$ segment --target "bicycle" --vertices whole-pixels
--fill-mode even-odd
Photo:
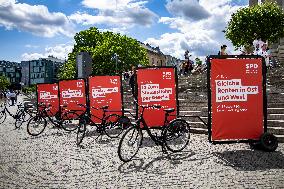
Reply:
[[[16,129],[19,129],[24,122],[27,122],[32,115],[32,112],[28,109],[32,107],[30,106],[25,106],[22,104],[17,105],[17,110],[15,114],[14,114],[6,107],[10,104],[7,104],[5,101],[4,103],[0,105],[0,110],[1,108],[0,115],[0,124],[4,123],[7,117],[7,112],[9,116],[11,116],[14,120],[15,118],[15,122],[14,124]]]
[[[36,115],[31,118],[28,123],[27,127],[27,131],[30,135],[35,136],[37,136],[41,134],[45,129],[47,125],[47,120],[55,126],[53,127],[61,128],[64,130],[69,132],[74,131],[78,128],[78,119],[79,115],[77,113],[70,111],[68,111],[62,114],[60,113],[67,106],[63,105],[60,106],[61,110],[61,111],[57,111],[53,116],[53,114],[50,109],[52,105],[46,105],[42,103],[38,105],[40,110],[36,113]]]
[[[92,126],[96,126],[96,132],[100,134],[99,136],[100,136],[105,133],[108,137],[113,138],[117,138],[122,132],[124,127],[121,115],[115,114],[106,115],[107,112],[112,112],[108,110],[109,106],[107,105],[99,108],[91,107],[89,107],[96,110],[102,110],[103,112],[102,118],[99,117],[94,115],[88,114],[86,110],[81,116],[80,114],[79,128],[78,126],[76,141],[77,145],[81,144],[86,134],[86,125],[88,124]],[[96,119],[100,120],[100,123],[95,123],[92,118],[96,118]],[[85,107],[87,111],[90,108],[86,106],[82,104],[78,105]],[[114,112],[116,111],[111,111]]]
[[[155,128],[153,129],[161,129],[161,134],[160,136],[152,134],[152,133],[145,120],[143,116],[145,109],[150,108],[155,108],[159,109],[162,106],[151,105],[153,106],[143,106],[139,105],[142,109],[142,111],[139,116],[139,117],[135,122],[132,127],[129,128],[123,135],[119,143],[118,150],[118,155],[120,160],[124,162],[128,162],[132,160],[138,152],[143,140],[143,134],[142,132],[144,129],[157,146],[158,145],[162,147],[162,152],[167,154],[167,150],[174,152],[180,152],[188,145],[190,137],[190,129],[188,124],[185,120],[181,119],[175,119],[169,122],[168,119],[171,113],[176,110],[173,108],[164,109],[165,113],[165,118],[163,126]],[[133,148],[133,150],[126,149],[129,148]]]
[[[22,126],[24,122],[28,122],[31,118],[33,115],[32,105],[23,105],[25,106],[20,105],[19,107],[18,105],[18,109],[16,113],[14,119],[15,117],[15,128],[18,129]]]

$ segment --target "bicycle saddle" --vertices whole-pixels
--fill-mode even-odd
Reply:
[[[164,109],[165,112],[170,113],[174,112],[176,110],[173,108],[167,108],[169,109]]]
[[[109,107],[107,104],[106,106],[102,106],[101,109],[108,109]]]

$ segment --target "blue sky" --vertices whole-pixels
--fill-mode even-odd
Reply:
[[[248,5],[248,0],[0,0],[0,60],[17,61],[36,59],[51,55],[63,59],[71,52],[74,42],[73,37],[75,33],[89,28],[94,26],[103,31],[108,30],[121,33],[153,46],[159,46],[164,54],[169,54],[178,58],[182,58],[184,52],[187,48],[193,56],[204,57],[207,55],[218,52],[219,48],[222,44],[227,44],[229,51],[233,52],[234,48],[224,37],[224,33],[221,32],[225,27],[230,18],[230,15],[238,9]]]

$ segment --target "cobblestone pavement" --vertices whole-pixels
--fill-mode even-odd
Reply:
[[[0,188],[96,188],[215,188],[284,188],[284,143],[280,144],[276,152],[270,153],[258,151],[252,151],[247,144],[237,144],[213,145],[208,143],[207,136],[194,134],[191,137],[191,142],[187,149],[182,153],[169,156],[163,155],[160,148],[155,146],[147,137],[139,152],[136,159],[131,162],[125,164],[120,161],[117,154],[118,139],[114,140],[108,140],[106,136],[99,140],[95,140],[95,136],[89,136],[83,143],[83,147],[80,148],[75,145],[75,133],[69,133],[48,127],[43,134],[37,137],[32,137],[27,134],[25,125],[21,130],[15,130],[11,116],[4,124],[0,125]]]

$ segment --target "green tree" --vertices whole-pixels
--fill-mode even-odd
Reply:
[[[201,62],[200,58],[196,57],[198,58],[195,58],[196,65],[202,65],[202,60]]]
[[[256,5],[251,7],[247,7],[240,9],[235,13],[232,16],[225,31],[225,37],[231,41],[235,47],[239,47],[249,45],[256,39],[256,36],[261,38],[264,41],[268,40],[270,42],[276,42],[279,38],[284,37],[284,13],[281,7],[280,7],[275,3],[267,2],[260,5]]]
[[[11,84],[7,77],[4,76],[0,76],[0,91],[3,91],[7,89]]]
[[[80,52],[84,51],[89,53],[92,58],[92,67],[93,71],[92,74],[97,75],[113,75],[120,74],[125,71],[131,69],[131,65],[148,65],[149,63],[147,56],[147,51],[142,47],[138,41],[132,38],[122,35],[111,32],[100,32],[96,27],[92,27],[87,30],[82,31],[76,34],[74,38],[76,43],[75,44],[72,53],[69,53],[68,57],[68,61],[60,68],[59,77],[61,79],[71,79],[76,78],[76,55]],[[113,57],[115,53],[118,55],[118,60],[117,69],[118,73],[116,73],[116,61]]]

